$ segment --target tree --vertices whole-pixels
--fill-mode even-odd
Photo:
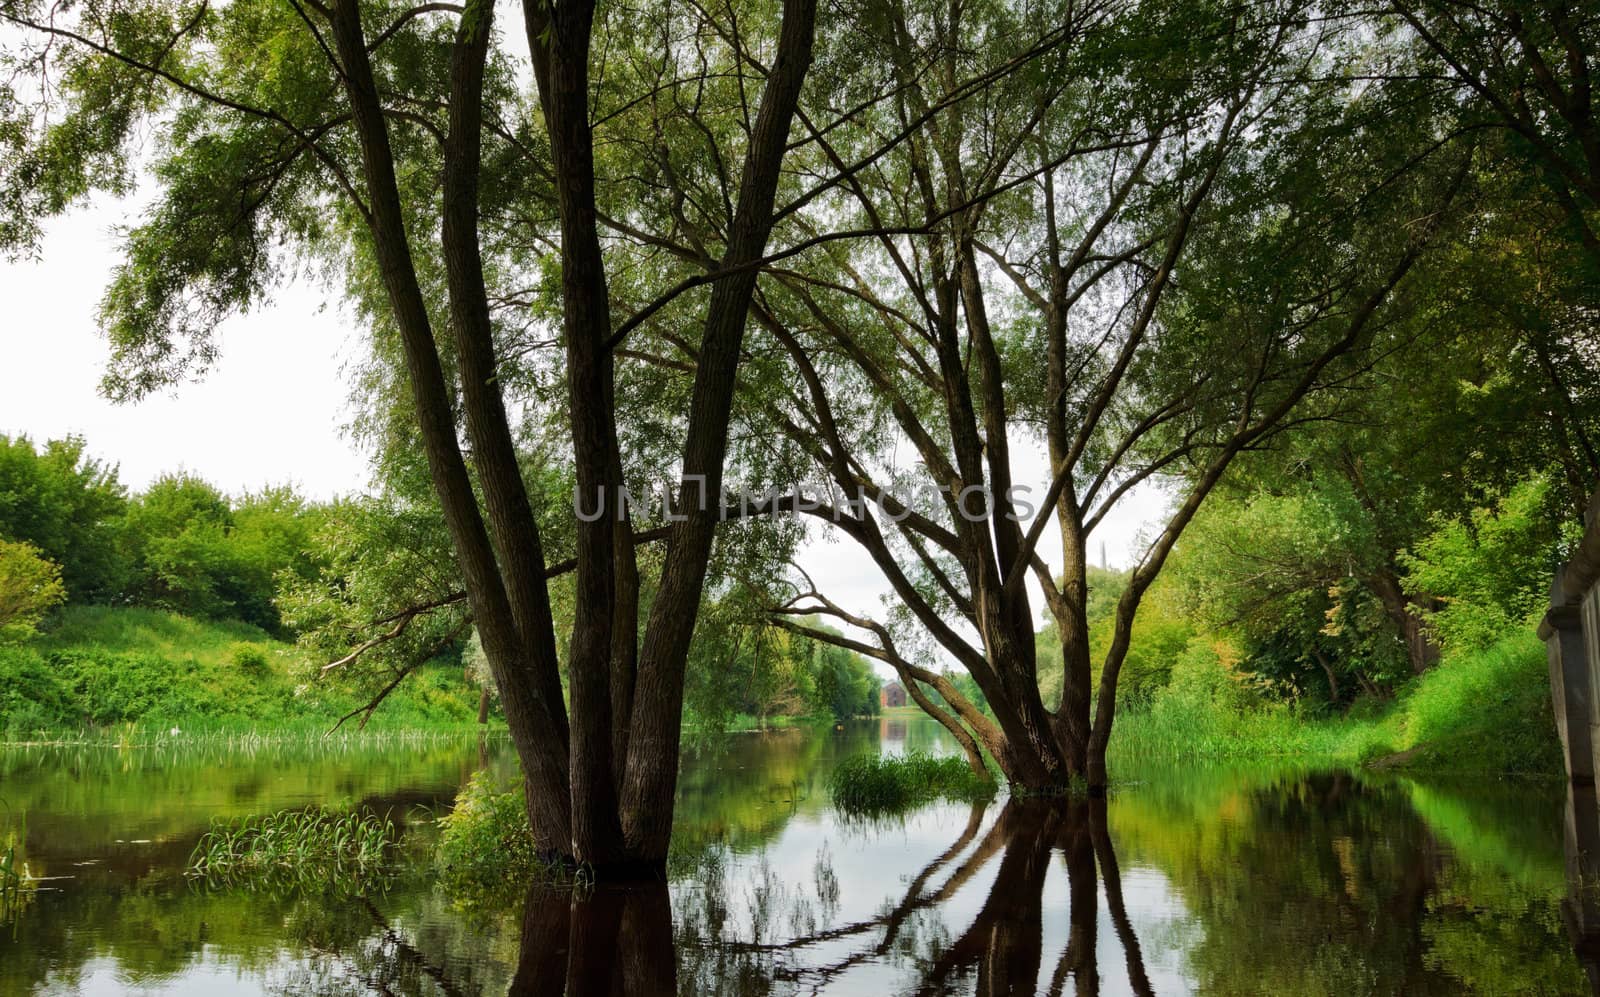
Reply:
[[[118,597],[137,604],[158,607],[196,617],[239,619],[279,635],[285,632],[275,599],[281,573],[299,578],[313,573],[309,548],[319,510],[286,487],[273,488],[235,501],[201,478],[185,473],[163,475],[128,502],[118,535],[127,577]]]
[[[46,614],[66,599],[67,592],[62,580],[60,567],[43,556],[39,549],[31,544],[0,539],[0,643],[18,642],[32,636]]]
[[[87,455],[83,438],[71,436],[36,447],[28,438],[0,436],[0,537],[32,544],[61,567],[63,582],[73,601],[105,602],[120,594],[126,579],[126,565],[119,551],[119,530],[127,496],[115,469]]]
[[[1600,208],[1600,122],[1596,122],[1592,78],[1596,53],[1600,51],[1600,17],[1590,6],[1540,0],[1496,0],[1482,5],[1443,0],[1396,0],[1384,8],[1405,27],[1419,70],[1445,80],[1457,91],[1455,127],[1464,130],[1489,126],[1503,134],[1509,155],[1523,163],[1522,175],[1546,188],[1557,205],[1570,237],[1588,254],[1591,268],[1600,268],[1600,242],[1593,217]],[[1370,7],[1352,16],[1370,16]]]
[[[1057,790],[1076,776],[1099,788],[1138,606],[1191,520],[1235,460],[1294,424],[1303,399],[1341,386],[1365,367],[1408,311],[1407,278],[1443,228],[1468,171],[1470,149],[1421,139],[1435,99],[1422,88],[1358,85],[1354,37],[1293,4],[1240,10],[1191,3],[1157,11],[1074,6],[1056,22],[1070,41],[1050,70],[993,87],[980,116],[951,103],[950,83],[1015,55],[993,39],[1028,39],[1006,6],[968,7],[950,20],[892,2],[880,27],[862,35],[898,68],[903,118],[932,110],[930,124],[871,177],[851,178],[856,211],[874,223],[931,233],[908,247],[887,239],[835,248],[822,266],[783,280],[755,312],[799,375],[772,417],[826,478],[834,496],[808,496],[810,511],[871,554],[905,609],[887,622],[847,612],[812,587],[776,605],[779,616],[831,615],[865,634],[839,642],[892,664],[915,699],[920,683],[937,690],[951,710],[918,701],[965,744],[980,743],[1016,785]],[[1117,604],[1112,636],[1094,683],[1086,609],[1087,537],[1141,481],[1184,478],[1173,512],[1135,565]],[[897,649],[895,630],[922,629],[984,689],[994,720]],[[1060,708],[1046,709],[1040,691],[1027,575],[1037,582],[1063,641]],[[1021,450],[1034,444],[1049,453],[1049,486],[1039,502],[1020,500]],[[1061,531],[1059,571],[1038,553],[1047,525]],[[897,464],[896,447],[912,447],[917,466]],[[1139,68],[1124,90],[1116,83],[1135,59]],[[931,499],[920,505],[905,497],[908,483]]]
[[[495,38],[493,3],[475,0],[457,8],[330,1],[227,9],[151,2],[57,12],[30,0],[6,0],[0,18],[22,34],[6,60],[43,93],[7,110],[4,201],[16,211],[5,232],[14,248],[37,236],[36,218],[62,209],[91,188],[123,188],[136,124],[160,120],[168,135],[154,168],[163,197],[131,239],[103,307],[117,362],[106,387],[131,398],[204,368],[216,352],[211,332],[217,317],[260,301],[280,272],[271,245],[281,239],[340,267],[355,298],[398,341],[409,402],[456,561],[525,772],[530,816],[540,850],[608,873],[660,872],[670,833],[685,659],[721,507],[694,497],[719,494],[746,313],[767,243],[794,110],[813,55],[815,0],[786,0],[768,60],[748,60],[741,37],[720,45],[712,24],[682,33],[674,8],[597,12],[595,3],[524,4],[522,32],[532,60],[536,110]],[[651,234],[632,228],[639,212],[604,223],[631,243],[610,254],[602,241],[596,128],[648,124],[663,94],[721,79],[720,128],[742,121],[736,140],[717,150],[744,160],[709,252],[714,268],[620,321],[612,312],[609,278]],[[564,360],[577,506],[604,514],[577,524],[575,612],[568,652],[571,706],[563,700],[542,537],[528,497],[498,371],[504,314],[527,304],[517,284],[547,253],[559,266],[554,324]],[[621,507],[622,467],[614,367],[625,338],[651,314],[695,288],[708,286],[681,433],[679,519],[670,529],[647,625],[637,627],[639,588],[631,522]],[[628,41],[622,71],[590,77],[595,30]],[[770,17],[728,12],[736,32],[767,27]],[[677,127],[694,127],[700,108],[674,101]],[[676,50],[686,34],[694,57]]]

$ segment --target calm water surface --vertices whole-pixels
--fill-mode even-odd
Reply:
[[[12,836],[39,889],[0,916],[0,994],[66,994],[939,993],[1501,994],[1593,992],[1584,968],[1600,950],[1600,895],[1592,867],[1600,816],[1592,797],[1568,800],[1564,787],[1483,781],[1435,782],[1348,772],[1249,767],[1123,771],[1110,801],[998,802],[985,806],[937,804],[888,822],[849,821],[830,811],[824,782],[833,765],[855,753],[949,749],[936,725],[917,719],[732,737],[691,750],[684,761],[671,880],[657,888],[596,892],[582,900],[536,888],[490,904],[448,895],[429,874],[430,818],[477,769],[511,767],[505,741],[160,748],[0,748],[0,847]],[[365,895],[206,888],[183,877],[187,855],[212,819],[311,805],[370,808],[405,822],[411,865]]]

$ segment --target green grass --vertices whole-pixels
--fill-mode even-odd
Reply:
[[[0,647],[0,739],[10,741],[53,740],[86,735],[138,742],[168,736],[174,727],[184,736],[255,731],[327,731],[342,715],[364,704],[367,697],[334,681],[315,681],[316,665],[297,648],[243,623],[196,620],[157,610],[115,607],[72,607],[61,613],[48,632],[26,645]],[[458,665],[441,662],[423,666],[394,692],[375,714],[370,726],[379,730],[473,728],[476,717],[477,690],[464,681]]]
[[[311,810],[287,810],[213,825],[200,839],[190,857],[187,874],[216,885],[312,884],[357,883],[381,873],[394,854],[398,835],[393,821],[370,814]]]
[[[845,814],[870,816],[894,813],[937,799],[986,799],[996,792],[995,781],[978,777],[961,756],[933,756],[914,752],[901,756],[859,755],[843,761],[829,776],[829,788],[835,806]]]
[[[1339,718],[1311,718],[1286,705],[1237,708],[1219,703],[1215,697],[1162,695],[1148,708],[1119,716],[1112,740],[1112,762],[1128,764],[1148,759],[1310,757],[1355,764],[1394,764],[1411,770],[1553,776],[1562,775],[1562,758],[1551,709],[1545,648],[1531,633],[1511,635],[1485,650],[1452,656],[1414,680],[1389,705]]]

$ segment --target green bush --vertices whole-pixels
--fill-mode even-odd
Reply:
[[[478,771],[458,793],[452,810],[438,820],[442,830],[435,861],[450,890],[458,893],[498,895],[508,884],[524,887],[529,877],[541,868],[527,814],[524,791],[497,786],[488,771]]]
[[[58,732],[134,724],[159,732],[176,726],[188,734],[219,730],[308,728],[326,730],[342,716],[365,705],[373,689],[312,679],[313,665],[288,645],[277,643],[256,627],[238,623],[194,620],[172,613],[136,607],[67,607],[53,623],[51,631],[24,646],[0,649],[0,734],[11,740],[32,739],[39,731]],[[458,664],[444,659],[421,666],[385,700],[373,717],[374,727],[411,729],[475,725],[478,690],[463,680]],[[276,659],[290,662],[289,667],[271,667]]]
[[[256,645],[245,643],[239,643],[234,645],[230,652],[230,660],[235,667],[247,673],[258,674],[266,671],[268,666],[268,656],[262,648]]]
[[[1476,509],[1468,522],[1446,520],[1401,558],[1407,569],[1406,587],[1414,593],[1439,600],[1442,607],[1428,614],[1428,623],[1446,651],[1470,652],[1489,647],[1506,634],[1531,627],[1547,606],[1549,587],[1560,549],[1559,518],[1550,513],[1551,490],[1544,478],[1534,478],[1517,485],[1491,509]]]
[[[829,788],[835,806],[845,813],[855,815],[877,815],[893,813],[940,798],[961,800],[986,799],[994,794],[996,787],[992,779],[979,777],[961,756],[932,756],[914,752],[901,756],[859,755],[845,760],[829,775]]]
[[[1452,654],[1385,703],[1372,702],[1339,718],[1312,718],[1289,704],[1259,703],[1230,685],[1221,663],[1191,648],[1175,666],[1173,684],[1157,696],[1151,709],[1118,716],[1111,744],[1114,761],[1291,756],[1357,764],[1388,759],[1417,770],[1560,776],[1563,764],[1552,713],[1544,647],[1531,632],[1521,630],[1480,651]]]

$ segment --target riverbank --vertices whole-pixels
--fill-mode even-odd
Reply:
[[[11,742],[58,738],[62,735],[143,738],[156,735],[232,735],[265,731],[281,734],[324,732],[368,701],[367,691],[315,680],[316,666],[301,650],[245,623],[198,620],[159,610],[117,607],[70,607],[59,614],[47,632],[24,645],[0,647],[0,737]],[[367,726],[376,731],[470,730],[476,727],[478,690],[464,679],[458,664],[442,660],[425,664],[390,695]]]
[[[146,743],[176,739],[291,739],[324,736],[344,717],[362,709],[375,691],[318,677],[319,667],[302,649],[243,622],[203,620],[146,608],[85,606],[63,609],[40,636],[21,645],[0,646],[0,743]],[[486,725],[476,723],[480,689],[466,679],[455,655],[444,655],[420,667],[392,691],[362,730],[362,736],[421,737],[507,730],[497,710]],[[832,717],[735,714],[719,725],[702,725],[686,717],[685,730],[690,734],[713,735],[833,724]],[[358,715],[340,728],[347,736],[357,727]]]
[[[1310,716],[1288,704],[1262,704],[1224,683],[1232,681],[1219,670],[1207,675],[1207,663],[1199,662],[1188,675],[1175,669],[1175,680],[1146,709],[1119,715],[1112,739],[1112,762],[1130,765],[1157,759],[1230,759],[1292,756],[1341,764],[1426,772],[1560,778],[1564,773],[1560,744],[1554,726],[1544,645],[1531,632],[1512,634],[1484,650],[1449,657],[1411,682],[1391,701],[1359,704],[1344,716]]]

